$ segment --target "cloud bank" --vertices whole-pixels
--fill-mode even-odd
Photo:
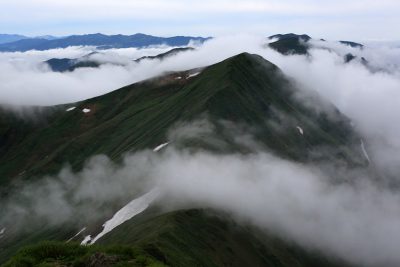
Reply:
[[[89,221],[101,219],[112,211],[112,207],[94,218],[85,217],[88,211],[102,207],[104,202],[127,203],[132,198],[155,187],[161,188],[164,193],[160,203],[167,203],[167,208],[209,207],[230,212],[239,220],[244,220],[312,249],[317,249],[358,264],[370,266],[398,266],[400,262],[400,227],[400,195],[397,188],[387,186],[383,180],[377,182],[364,170],[349,170],[333,172],[325,166],[303,165],[281,159],[264,151],[257,151],[250,155],[216,155],[206,152],[193,152],[177,150],[172,145],[162,152],[143,151],[133,155],[128,155],[121,166],[115,165],[102,155],[92,159],[80,173],[72,173],[66,169],[58,175],[26,186],[18,196],[13,196],[4,211],[9,215],[1,217],[0,225],[19,224],[12,218],[23,218],[32,212],[52,225],[82,217]],[[195,51],[186,52],[162,61],[148,61],[120,66],[107,65],[97,69],[83,69],[63,74],[53,73],[38,63],[50,57],[68,55],[77,56],[86,54],[89,48],[71,48],[64,50],[2,55],[0,78],[0,99],[5,103],[50,104],[76,101],[107,92],[116,88],[116,84],[122,85],[160,74],[166,71],[185,70],[209,65],[242,52],[256,53],[276,64],[304,93],[317,92],[324,98],[334,104],[351,119],[363,138],[372,162],[370,168],[397,183],[400,163],[400,101],[399,48],[372,46],[359,50],[332,43],[310,50],[310,56],[283,56],[270,49],[263,48],[264,38],[240,35],[214,39],[206,43]],[[124,62],[141,53],[156,54],[159,50],[117,50],[105,52],[104,59],[109,56]],[[345,65],[343,57],[348,52],[367,59],[372,70],[356,60]],[[333,175],[345,178],[352,183],[332,183],[329,178]],[[110,176],[115,177],[115,184],[108,181]],[[197,133],[196,127],[185,132]],[[22,203],[32,203],[27,210]],[[183,138],[176,134],[169,137]],[[32,97],[23,97],[30,92]]]
[[[0,103],[18,105],[50,105],[73,102],[104,94],[121,87],[155,75],[160,73],[150,71],[152,67],[155,63],[141,64],[140,67],[132,60],[149,55],[156,55],[168,51],[171,47],[162,47],[142,49],[127,49],[109,50],[90,56],[90,59],[103,63],[108,63],[97,69],[85,68],[78,69],[73,72],[61,73],[52,72],[43,62],[52,58],[81,58],[89,54],[94,51],[94,47],[70,47],[72,48],[50,50],[46,51],[32,51],[24,53],[0,53]]]
[[[398,224],[400,213],[398,191],[387,188],[376,182],[363,170],[330,171],[320,166],[304,165],[284,160],[265,152],[261,151],[246,155],[239,154],[217,155],[208,152],[179,150],[170,145],[160,152],[144,151],[126,156],[122,165],[116,165],[104,156],[99,156],[92,158],[80,173],[72,173],[66,168],[59,175],[26,185],[3,206],[0,226],[7,228],[7,234],[19,226],[27,229],[26,222],[51,225],[61,225],[66,222],[79,229],[101,219],[111,218],[112,206],[103,203],[117,203],[114,207],[114,212],[136,196],[155,188],[160,189],[160,196],[155,205],[160,205],[168,211],[185,208],[210,208],[230,213],[240,222],[249,223],[309,249],[314,250],[358,264],[369,266],[395,266],[399,264],[400,231]],[[331,175],[339,176],[351,182],[333,183]]]
[[[107,50],[93,56],[97,61],[116,63],[120,65],[106,64],[97,69],[82,68],[68,73],[55,73],[43,66],[42,61],[55,57],[78,57],[88,54],[94,48],[83,47],[62,49],[39,52],[35,51],[23,53],[0,53],[0,102],[9,104],[50,105],[77,101],[103,94],[132,83],[162,74],[167,71],[181,71],[210,65],[242,52],[246,52],[258,54],[277,65],[304,90],[315,91],[331,102],[352,119],[363,135],[378,139],[384,139],[389,145],[398,149],[400,145],[400,125],[398,116],[400,104],[400,47],[372,44],[361,50],[331,42],[313,42],[315,48],[310,51],[311,56],[283,56],[270,49],[262,48],[266,38],[250,35],[236,35],[217,38],[207,42],[196,50],[184,52],[161,62],[157,60],[145,60],[135,64],[132,60],[145,55],[155,55],[170,49],[166,47],[142,49],[119,49]],[[350,52],[359,59],[344,65],[343,56]],[[367,68],[359,61],[363,56],[368,62]]]

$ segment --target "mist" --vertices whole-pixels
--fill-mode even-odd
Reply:
[[[58,225],[65,222],[88,223],[104,218],[118,206],[156,187],[162,191],[156,203],[169,210],[184,208],[203,207],[226,211],[233,214],[238,221],[245,221],[310,249],[321,251],[344,259],[352,263],[370,266],[400,266],[400,195],[396,187],[389,187],[382,181],[377,182],[367,171],[358,169],[337,170],[333,173],[329,166],[295,163],[258,149],[247,155],[236,154],[218,155],[203,151],[194,152],[175,148],[173,143],[186,134],[196,134],[199,129],[213,132],[200,122],[201,126],[190,127],[183,131],[173,131],[171,144],[159,153],[148,150],[126,156],[122,164],[118,165],[101,155],[90,159],[81,172],[75,174],[67,167],[54,177],[50,177],[28,184],[5,202],[0,222],[0,228],[15,224],[16,228],[30,214],[36,214],[38,222],[44,221],[52,225]],[[302,100],[302,94],[316,92],[350,118],[364,142],[371,160],[371,167],[382,175],[383,179],[391,179],[399,183],[400,163],[400,48],[383,45],[368,45],[362,50],[331,42],[315,42],[309,56],[284,56],[263,46],[266,41],[265,37],[246,35],[219,37],[191,50],[161,61],[130,62],[136,58],[146,55],[155,55],[171,49],[167,47],[137,49],[114,49],[97,56],[99,60],[118,62],[122,65],[106,64],[97,69],[78,69],[69,73],[53,73],[40,62],[53,57],[78,57],[86,55],[92,48],[70,48],[51,51],[0,54],[0,102],[7,104],[34,105],[49,105],[78,101],[106,93],[125,85],[171,71],[186,70],[210,65],[242,52],[255,53],[276,64],[301,91],[297,97]],[[368,66],[357,60],[346,64],[343,57],[348,53],[367,58]],[[343,177],[347,183],[331,183],[331,176]],[[108,208],[103,204],[107,202],[117,203]],[[254,144],[248,137],[246,144]],[[83,221],[75,222],[80,217]]]
[[[139,64],[133,61],[144,56],[154,56],[168,51],[174,47],[158,46],[141,49],[132,48],[101,50],[97,50],[93,47],[71,47],[64,49],[56,49],[44,51],[34,51],[11,53],[0,53],[0,104],[6,105],[29,106],[45,106],[76,102],[104,94],[135,82],[155,76],[165,72],[167,68],[158,68],[159,61],[146,61]],[[52,71],[44,61],[54,58],[62,58],[79,59],[86,56],[90,60],[103,64],[98,68],[79,68],[74,71],[61,73]]]
[[[132,61],[137,58],[148,55],[155,55],[172,49],[164,46],[139,49],[134,48],[102,50],[92,56],[95,61],[106,63],[98,68],[82,68],[66,73],[54,73],[41,63],[52,57],[62,58],[66,57],[77,58],[94,51],[94,47],[74,47],[44,51],[31,51],[24,53],[0,53],[0,103],[26,105],[50,105],[74,102],[107,93],[123,86],[162,74],[168,71],[180,71],[207,66],[243,52],[258,54],[275,64],[305,93],[316,92],[329,102],[333,103],[339,110],[352,120],[356,128],[366,140],[366,146],[376,154],[372,156],[381,169],[391,169],[394,177],[400,165],[400,118],[396,115],[400,113],[400,47],[387,43],[367,43],[363,49],[354,48],[332,41],[311,41],[310,56],[284,56],[269,48],[265,48],[266,38],[261,36],[239,34],[212,39],[202,44],[188,44],[197,50],[183,52],[162,61],[156,60],[144,60],[138,63]],[[345,64],[344,56],[350,52],[358,58]],[[360,61],[364,57],[368,62],[367,66]]]
[[[239,223],[251,224],[276,236],[310,249],[357,264],[369,266],[397,266],[400,262],[400,231],[398,224],[400,217],[400,197],[399,192],[374,181],[364,169],[333,170],[324,166],[298,164],[261,150],[256,150],[250,154],[215,154],[205,151],[194,151],[176,149],[173,143],[159,152],[148,150],[126,155],[122,164],[117,165],[104,156],[97,156],[89,160],[81,172],[73,173],[66,167],[57,176],[44,178],[36,182],[27,183],[17,194],[4,201],[0,225],[11,230],[20,227],[26,231],[33,223],[55,226],[67,223],[74,225],[77,229],[99,220],[108,218],[114,212],[133,199],[157,187],[160,193],[158,199],[152,204],[160,207],[167,211],[192,208],[209,208],[230,213]],[[186,128],[189,135],[197,134],[196,129],[204,133],[204,128],[195,128],[205,124],[197,123]],[[348,182],[332,182],[332,176],[339,177]]]

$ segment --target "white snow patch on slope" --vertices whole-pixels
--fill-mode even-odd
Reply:
[[[296,127],[301,135],[304,135],[304,133],[303,129],[299,126]]]
[[[81,245],[87,245],[91,244],[91,239],[92,241],[91,236],[92,235],[88,235],[88,237],[87,235],[81,243]]]
[[[2,228],[0,231],[0,239],[4,237],[3,236],[6,230],[6,228]]]
[[[103,225],[103,230],[95,237],[90,241],[90,244],[93,244],[99,239],[106,234],[111,231],[118,226],[134,217],[136,215],[146,210],[151,203],[158,196],[159,192],[157,189],[154,189],[142,196],[133,200],[124,207],[114,214],[114,216]]]
[[[83,228],[75,235],[73,237],[66,241],[67,243],[71,241],[76,237],[86,230],[86,227]]]
[[[189,79],[193,77],[197,76],[202,72],[199,72],[195,73],[188,75],[187,79]]]
[[[156,152],[167,146],[169,143],[169,142],[162,144],[153,149],[154,152]]]
[[[183,78],[179,76],[180,77],[175,77],[176,80],[179,80]]]
[[[71,107],[66,110],[67,112],[72,111],[77,108],[75,107]]]
[[[365,148],[365,146],[363,140],[361,140],[361,148],[363,153],[365,157],[368,161],[369,162],[371,162],[368,154]]]
[[[86,108],[82,110],[84,113],[88,113],[92,110]]]

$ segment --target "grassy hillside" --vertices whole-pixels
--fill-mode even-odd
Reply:
[[[311,253],[287,242],[261,233],[253,228],[239,225],[230,219],[228,215],[206,210],[183,210],[160,215],[155,217],[143,215],[135,218],[127,222],[100,240],[100,244],[110,244],[117,241],[121,244],[130,245],[134,244],[151,251],[155,251],[154,255],[159,255],[158,259],[172,266],[282,266],[327,266],[337,266],[329,259],[315,253]]]
[[[51,267],[68,266],[79,267],[94,266],[101,267],[99,266],[138,267],[160,267],[167,266],[144,251],[135,247],[127,246],[81,246],[75,243],[55,242],[41,242],[41,243],[23,248],[13,257],[1,267]]]
[[[270,151],[281,157],[300,162],[334,160],[343,165],[363,165],[367,162],[363,157],[359,144],[359,137],[352,129],[348,120],[332,106],[315,97],[299,96],[299,91],[293,87],[276,66],[259,56],[243,53],[202,70],[198,76],[192,76],[197,70],[172,73],[125,87],[107,94],[77,103],[52,107],[26,109],[25,117],[5,109],[0,111],[0,193],[7,196],[20,183],[30,180],[39,179],[44,175],[56,173],[67,163],[78,171],[91,156],[103,153],[116,162],[126,153],[144,149],[151,149],[168,140],[168,132],[176,123],[192,121],[205,116],[216,126],[216,135],[230,146],[212,148],[219,153],[241,152],[250,153],[250,149],[237,144],[226,126],[227,121],[240,125],[246,133],[251,133],[261,149]],[[232,229],[232,223],[213,217],[209,217],[198,211],[184,211],[153,217],[140,216],[128,222],[102,239],[103,244],[125,244],[129,246],[138,246],[146,251],[148,245],[163,257],[150,254],[166,264],[174,266],[328,266],[325,261],[282,241],[276,242],[269,238],[262,240],[255,239],[246,228]],[[42,240],[54,240],[65,241],[77,231],[73,226],[62,226],[53,229],[43,224],[40,230],[28,230],[24,234],[0,244],[0,262],[7,259],[23,245],[34,244]],[[208,140],[193,140],[184,146],[209,148],[203,144]],[[311,107],[321,105],[318,109]]]
[[[218,214],[208,210],[183,210],[155,216],[150,212],[135,218],[119,227],[101,240],[100,244],[90,247],[81,246],[62,242],[47,242],[24,248],[2,267],[39,266],[174,266],[178,267],[195,266],[238,266],[309,267],[324,267],[347,266],[337,260],[329,258],[314,252],[309,252],[295,245],[261,233],[249,227],[240,226],[229,219],[229,216]],[[96,261],[103,261],[103,265],[89,265]],[[120,244],[117,246],[108,245],[116,243]]]
[[[105,154],[115,160],[119,159],[124,153],[141,149],[152,148],[165,141],[168,129],[179,121],[193,120],[207,112],[211,121],[218,123],[222,119],[244,124],[256,129],[254,135],[267,148],[283,157],[303,161],[315,159],[315,150],[322,147],[330,149],[332,157],[341,157],[347,162],[362,163],[361,152],[351,147],[356,138],[347,119],[335,110],[334,119],[330,115],[310,109],[294,97],[295,91],[275,66],[257,55],[242,54],[205,69],[200,75],[187,79],[188,72],[175,73],[126,87],[105,95],[73,104],[42,108],[41,113],[33,120],[17,118],[15,114],[5,111],[0,111],[0,164],[0,180],[0,185],[5,185],[14,179],[25,179],[56,172],[67,162],[77,171],[88,157],[97,154]],[[304,135],[299,134],[298,126],[303,129]],[[84,109],[91,109],[88,113],[81,112]],[[71,111],[65,111],[71,107],[77,107]]]

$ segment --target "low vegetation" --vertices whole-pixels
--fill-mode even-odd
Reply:
[[[168,266],[157,260],[145,251],[134,247],[126,246],[82,246],[77,243],[53,242],[42,242],[36,245],[26,247],[21,250],[1,267],[62,267],[60,266],[83,267],[89,266],[96,267],[105,266],[128,267],[161,267]]]

